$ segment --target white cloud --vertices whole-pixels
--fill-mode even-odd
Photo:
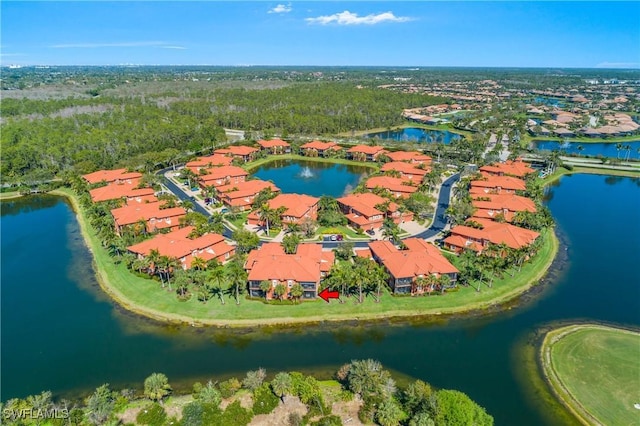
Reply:
[[[597,63],[596,68],[640,68],[640,63],[638,62],[602,62],[598,64]]]
[[[172,45],[167,45],[165,46],[158,46],[164,49],[185,50],[188,48],[182,46]]]
[[[376,14],[372,14],[364,16],[358,16],[358,14],[345,10],[344,12],[312,18],[306,18],[307,23],[314,24],[326,25],[334,23],[338,25],[372,25],[387,22],[394,22],[398,23],[411,21],[413,18],[405,17],[397,17],[391,12],[387,12]]]
[[[279,4],[275,7],[269,10],[268,13],[287,13],[292,11],[292,8],[290,2],[288,5],[280,4]]]
[[[27,56],[26,54],[22,53],[0,53],[0,56],[3,57],[14,57]]]

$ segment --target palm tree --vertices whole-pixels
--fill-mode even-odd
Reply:
[[[279,372],[274,378],[271,382],[271,387],[273,391],[281,400],[284,404],[284,396],[292,392],[293,388],[293,384],[291,376],[285,372]]]
[[[227,265],[226,277],[229,279],[230,287],[235,295],[236,304],[239,305],[240,304],[239,295],[242,289],[246,285],[247,281],[247,273],[244,269],[242,263],[237,259],[235,259]]]
[[[272,286],[271,282],[268,280],[264,280],[260,282],[260,290],[264,292],[263,293],[265,298],[265,300],[267,300],[268,292],[271,290]]]
[[[263,203],[260,207],[257,212],[259,217],[262,222],[265,222],[266,228],[266,233],[268,237],[270,233],[270,222],[273,217],[273,212],[274,214],[275,209],[272,209],[267,203]]]
[[[274,289],[274,293],[276,297],[280,300],[282,300],[284,295],[287,293],[287,289],[284,285],[279,283],[276,286]]]
[[[197,256],[192,258],[191,264],[191,268],[194,269],[203,271],[207,269],[207,262],[202,258]]]
[[[223,267],[220,263],[216,261],[218,263],[212,267],[209,264],[209,268],[208,277],[209,279],[216,282],[218,291],[217,292],[220,298],[222,306],[225,302],[221,286],[221,281],[225,276],[225,272]]]
[[[303,287],[298,282],[291,287],[290,293],[293,298],[298,302],[304,293]]]
[[[159,401],[166,396],[169,395],[172,389],[169,384],[167,376],[161,373],[154,373],[145,379],[144,384],[144,394],[152,400]]]

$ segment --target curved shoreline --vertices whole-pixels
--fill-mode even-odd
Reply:
[[[603,330],[603,331],[637,335],[638,332],[623,328],[591,323],[583,324],[572,324],[553,329],[547,332],[540,346],[538,357],[542,374],[545,381],[555,397],[577,420],[586,425],[600,425],[602,424],[571,392],[567,387],[554,367],[551,355],[551,350],[553,345],[565,337],[573,333],[584,330]]]
[[[428,307],[420,306],[437,299],[439,296],[412,299],[414,307],[400,309],[392,309],[375,312],[336,312],[340,305],[325,306],[323,301],[306,303],[315,303],[315,306],[323,306],[323,312],[299,317],[283,315],[278,315],[276,305],[266,305],[256,301],[252,307],[263,311],[251,318],[211,318],[211,311],[207,317],[185,315],[181,313],[164,312],[154,307],[142,305],[123,293],[114,282],[120,280],[116,275],[118,269],[126,268],[122,265],[115,265],[110,257],[104,253],[100,256],[97,250],[104,250],[100,245],[97,237],[91,235],[91,230],[75,195],[69,190],[63,189],[52,191],[53,195],[63,196],[69,200],[75,212],[84,241],[92,255],[96,277],[102,290],[121,306],[127,310],[144,317],[167,323],[206,326],[244,328],[260,326],[279,326],[286,325],[315,324],[327,322],[363,321],[424,316],[436,316],[469,313],[491,307],[496,307],[514,299],[529,290],[544,277],[555,258],[560,244],[553,230],[546,236],[549,253],[526,281],[518,284],[508,291],[495,297],[470,303],[464,303],[458,306],[441,307],[435,306]],[[135,280],[152,282],[136,276],[127,270],[132,285]],[[232,303],[225,307],[227,313],[237,307]],[[296,306],[280,306],[280,308],[296,309]],[[539,257],[535,257],[533,263],[540,262]],[[161,297],[158,297],[158,304],[162,303]],[[216,310],[213,305],[209,311]],[[154,291],[161,291],[156,286]],[[379,310],[383,306],[376,305]],[[517,274],[513,279],[518,279]],[[245,305],[250,302],[245,300]]]

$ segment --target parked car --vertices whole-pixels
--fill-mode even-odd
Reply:
[[[337,241],[337,235],[333,234],[335,235],[331,235],[330,238],[331,241]]]
[[[337,237],[337,241],[342,241],[343,239],[343,235],[341,234],[337,234],[336,237]]]
[[[219,211],[222,213],[223,213],[223,214],[228,212],[228,209],[227,208],[223,208]]]
[[[368,235],[373,236],[375,235],[375,232],[371,229],[365,231]]]

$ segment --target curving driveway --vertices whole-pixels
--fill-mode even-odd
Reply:
[[[445,180],[442,185],[439,193],[438,202],[434,215],[434,220],[430,227],[418,234],[414,235],[414,237],[426,239],[434,236],[443,231],[447,225],[446,210],[449,206],[452,187],[460,178],[460,174],[454,174]],[[165,173],[173,169],[170,166],[155,173],[160,176],[164,185],[181,200],[193,202],[194,210],[210,218],[211,213],[204,208],[200,203],[198,199],[195,199],[190,196],[181,188],[172,181],[165,177]],[[323,248],[335,248],[343,242],[331,241],[321,241]],[[223,234],[224,237],[231,239],[233,230],[225,226]],[[368,241],[358,241],[354,243],[355,247],[362,248],[368,247]]]

